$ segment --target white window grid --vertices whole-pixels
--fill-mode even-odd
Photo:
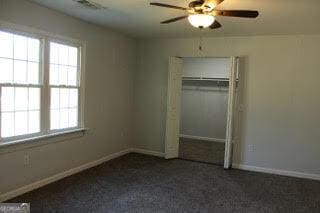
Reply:
[[[51,98],[49,99],[50,123],[49,131],[52,132],[59,132],[60,130],[61,129],[56,129],[51,126],[51,120],[53,119],[51,116],[51,110],[58,110],[59,114],[64,110],[77,110],[77,124],[78,125],[64,128],[62,129],[66,130],[70,130],[76,128],[78,128],[81,124],[81,119],[80,98],[81,89],[80,86],[80,78],[81,72],[80,68],[81,62],[81,47],[76,46],[69,43],[59,41],[55,40],[50,40],[48,44],[50,46],[49,50],[49,54],[51,53],[50,52],[51,44],[66,45],[70,47],[77,48],[77,62],[76,66],[67,64],[59,63],[60,62],[56,63],[51,63],[51,56],[49,55],[49,70],[51,65],[55,65],[69,67],[76,68],[77,76],[75,85],[65,84],[51,84],[50,81],[51,81],[49,76],[49,88],[50,98],[52,89],[60,89],[58,90],[65,89],[76,89],[77,91],[78,96],[77,105],[76,107],[70,107],[70,96],[68,99],[68,107],[60,107],[52,108],[51,105]],[[67,77],[66,82],[69,82],[69,76],[67,73]],[[60,79],[60,72],[58,72],[58,79]],[[68,116],[68,123],[70,123],[70,116]],[[59,104],[61,100],[61,99],[60,95],[59,98]],[[69,50],[68,53],[67,57],[69,58]]]
[[[12,27],[9,23],[9,27],[4,27],[0,25],[0,31],[28,37],[40,40],[39,49],[39,68],[38,70],[39,74],[39,84],[19,83],[13,83],[15,82],[7,83],[0,83],[0,98],[1,96],[1,92],[3,87],[17,87],[40,88],[40,119],[39,123],[40,127],[40,132],[36,133],[29,134],[3,138],[0,131],[0,142],[14,141],[24,139],[45,135],[52,133],[63,132],[68,132],[69,130],[81,128],[83,127],[83,99],[84,88],[80,87],[83,58],[83,43],[76,40],[58,36],[57,35],[58,39],[54,38],[56,35],[45,34],[44,32],[31,29],[24,31],[20,31],[19,28],[25,29],[24,27],[18,26]],[[68,45],[78,48],[77,63],[77,82],[76,86],[60,85],[49,85],[49,71],[50,61],[49,46],[50,42]],[[54,88],[72,88],[78,90],[77,122],[77,126],[69,128],[50,130],[50,92],[49,87]],[[35,62],[27,58],[26,62]],[[1,131],[1,115],[0,117],[0,129]],[[0,114],[1,112],[1,102],[0,104]],[[14,68],[13,73],[14,75]]]
[[[34,35],[15,32],[11,32],[0,28],[0,31],[12,34],[12,36],[23,36],[27,38],[39,40],[39,54],[38,61],[33,60],[29,60],[28,42],[26,43],[27,47],[26,55],[26,59],[19,59],[15,58],[15,43],[13,38],[12,41],[12,57],[5,57],[1,56],[0,58],[3,59],[12,60],[12,82],[0,82],[0,97],[2,97],[3,88],[14,88],[13,106],[13,110],[5,111],[1,109],[1,103],[0,106],[0,129],[1,131],[1,125],[2,113],[13,113],[14,119],[13,117],[14,123],[14,131],[16,130],[15,126],[16,126],[15,118],[17,113],[22,112],[27,112],[27,128],[29,131],[29,112],[36,111],[40,113],[39,117],[39,132],[33,133],[28,133],[19,135],[13,134],[16,136],[12,136],[4,138],[1,136],[2,132],[0,131],[0,140],[2,141],[13,140],[23,138],[27,136],[29,137],[36,136],[41,134],[41,100],[39,100],[39,109],[29,109],[29,88],[36,88],[40,90],[40,95],[41,97],[42,81],[42,56],[43,50],[42,52],[43,41],[41,38]],[[16,88],[27,88],[27,104],[28,108],[24,110],[15,110],[15,104]],[[15,83],[15,61],[20,61],[26,63],[26,70],[25,83]],[[38,64],[38,84],[32,83],[28,83],[29,66],[28,65],[29,62]]]

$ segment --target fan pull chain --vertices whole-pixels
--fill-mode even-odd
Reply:
[[[200,29],[200,33],[199,46],[199,51],[202,51],[203,50],[202,45],[203,41],[202,32],[202,28],[198,28]]]

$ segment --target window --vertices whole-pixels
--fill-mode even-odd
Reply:
[[[78,49],[74,47],[69,46],[52,42],[50,44],[50,92],[51,96],[50,107],[50,130],[76,127],[78,124],[78,95],[79,91],[78,78]]]
[[[71,44],[65,41],[53,41],[50,37],[11,33],[0,29],[0,93],[1,97],[0,112],[0,141],[6,141],[26,138],[33,136],[50,134],[52,132],[62,131],[80,127],[81,115],[79,106],[81,89],[80,80],[80,54],[81,50],[80,45],[75,44]]]

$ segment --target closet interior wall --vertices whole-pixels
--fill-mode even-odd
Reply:
[[[224,142],[226,133],[227,110],[228,94],[228,76],[230,64],[230,58],[185,58],[183,65],[183,78],[181,98],[181,119],[180,132],[181,136],[206,139],[218,142]]]

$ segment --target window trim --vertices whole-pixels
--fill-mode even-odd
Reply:
[[[41,40],[40,41],[40,51],[39,53],[41,58],[39,62],[39,84],[35,85],[29,84],[23,84],[24,87],[35,86],[40,87],[40,132],[4,138],[0,138],[0,145],[10,143],[28,141],[35,139],[43,138],[64,134],[68,134],[72,132],[86,129],[84,120],[85,84],[86,46],[86,42],[68,37],[29,27],[15,24],[3,21],[0,20],[0,31],[11,33]],[[49,89],[50,87],[49,83],[50,49],[50,42],[55,42],[75,47],[77,47],[79,52],[78,57],[78,86],[76,86],[79,91],[78,94],[78,126],[74,127],[54,130],[50,130],[50,93]],[[19,84],[13,84],[10,83],[6,84],[1,84],[2,88],[5,85],[10,86],[14,86]],[[0,127],[1,129],[1,122]]]

